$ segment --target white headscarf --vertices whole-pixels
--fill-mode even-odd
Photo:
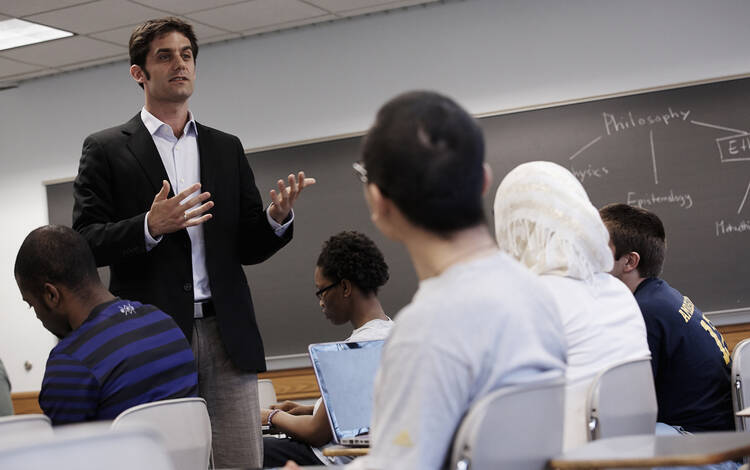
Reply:
[[[613,255],[608,245],[609,234],[601,219],[598,211],[591,203],[582,185],[568,170],[554,163],[538,161],[519,165],[504,178],[497,191],[494,204],[494,211],[496,238],[500,249],[507,252],[537,274],[553,274],[586,280],[599,272],[609,272],[613,266]]]

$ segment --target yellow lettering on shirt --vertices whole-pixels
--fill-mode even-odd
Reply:
[[[410,437],[409,433],[405,430],[397,435],[393,440],[393,444],[402,447],[413,447],[414,444]]]
[[[690,299],[686,296],[684,296],[682,305],[679,310],[679,312],[683,318],[686,323],[691,319],[694,312],[694,305]]]
[[[710,322],[707,318],[703,318],[700,323],[704,330],[706,330],[713,338],[722,354],[724,362],[728,365],[730,361],[730,355],[728,349],[725,344],[721,335]]]

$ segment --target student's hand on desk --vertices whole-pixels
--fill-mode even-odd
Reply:
[[[290,460],[289,460],[283,468],[282,470],[301,470],[301,467],[300,467],[294,462]]]
[[[294,203],[303,189],[316,183],[315,178],[305,178],[304,172],[300,171],[296,177],[291,173],[288,177],[289,186],[287,187],[282,179],[277,180],[278,192],[275,190],[270,190],[270,196],[272,203],[268,210],[269,215],[279,224],[283,224],[292,209]]]
[[[295,402],[287,400],[281,403],[271,405],[269,409],[278,409],[282,411],[286,412],[292,415],[308,415],[312,414],[314,407],[309,405],[301,405]]]
[[[269,425],[268,421],[268,417],[271,411],[271,409],[266,409],[262,408],[261,411],[261,425]]]

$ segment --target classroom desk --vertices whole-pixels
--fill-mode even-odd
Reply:
[[[548,468],[561,470],[578,469],[627,468],[645,468],[667,466],[694,466],[711,464],[750,456],[750,432],[713,432],[690,435],[671,435],[667,436],[645,435],[626,436],[596,440],[551,459],[548,464]]]
[[[369,448],[361,447],[332,446],[323,449],[323,455],[332,457],[337,456],[353,456],[357,457],[367,455],[369,452]]]

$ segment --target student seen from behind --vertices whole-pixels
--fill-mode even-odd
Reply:
[[[658,216],[644,209],[624,204],[609,204],[599,211],[610,233],[615,262],[612,274],[621,279],[634,295],[640,307],[646,324],[648,344],[652,355],[652,367],[657,395],[658,413],[657,433],[724,431],[735,430],[730,384],[731,360],[729,350],[721,335],[692,300],[660,278],[666,251],[666,238],[664,226]],[[738,467],[733,461],[705,468],[730,469]]]
[[[473,118],[451,99],[433,92],[418,91],[400,95],[382,106],[364,141],[363,162],[356,165],[373,221],[382,234],[406,246],[420,283],[412,301],[399,312],[391,334],[384,347],[375,385],[370,454],[349,464],[351,468],[382,469],[438,469],[444,464],[456,429],[472,403],[501,387],[531,383],[564,376],[566,349],[560,318],[551,295],[531,272],[498,250],[484,219],[482,197],[490,182],[489,168],[484,164],[484,142],[481,130]]]
[[[608,273],[613,265],[608,232],[582,185],[568,170],[554,163],[538,161],[521,164],[504,177],[497,191],[494,206],[496,236],[499,247],[533,271],[552,294],[560,312],[568,348],[568,358],[563,449],[570,449],[585,444],[588,439],[588,428],[585,416],[586,401],[589,387],[595,376],[605,368],[628,359],[636,359],[650,356],[643,317],[633,296],[622,283]]]

